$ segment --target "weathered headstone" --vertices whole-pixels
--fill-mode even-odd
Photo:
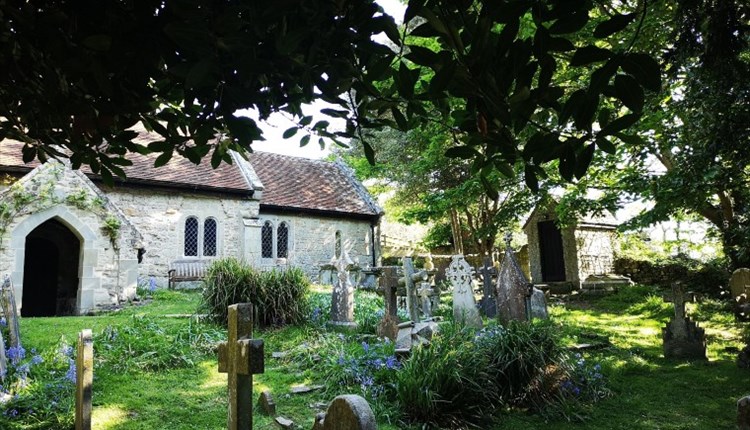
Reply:
[[[5,352],[5,344],[3,336],[0,330],[0,381],[4,381],[7,370],[7,358]]]
[[[334,325],[351,329],[355,328],[357,324],[354,319],[354,288],[350,280],[348,270],[353,263],[345,249],[343,249],[339,258],[335,263],[337,274],[332,291],[331,322]]]
[[[80,332],[78,338],[76,360],[76,381],[75,404],[75,430],[91,430],[93,375],[93,347],[92,332],[89,328]]]
[[[326,412],[317,415],[312,430],[377,430],[377,423],[373,412],[366,400],[360,396],[356,395],[342,395],[335,398],[329,406]]]
[[[414,279],[412,278],[415,272],[411,257],[403,257],[404,276],[404,280],[406,292],[406,300],[407,308],[411,320],[418,323],[420,320],[417,302],[417,290]]]
[[[435,292],[430,282],[420,282],[418,285],[417,291],[419,299],[421,306],[420,306],[422,314],[425,318],[429,318],[433,317],[433,305],[432,298]]]
[[[530,314],[531,318],[545,319],[549,318],[545,293],[541,290],[536,288],[532,288],[532,294],[530,300]]]
[[[750,396],[746,396],[738,400],[737,405],[737,426],[738,430],[750,430]]]
[[[17,348],[21,346],[19,324],[14,289],[9,275],[6,274],[1,287],[0,288],[0,300],[7,325],[9,334],[9,346],[12,347]]]
[[[729,286],[734,304],[734,310],[736,315],[741,318],[746,319],[750,318],[750,269],[746,268],[739,268],[733,272],[729,282]]]
[[[483,285],[483,296],[480,301],[480,307],[485,315],[490,318],[494,318],[497,314],[497,307],[493,282],[493,276],[497,276],[498,272],[496,268],[492,264],[492,260],[490,256],[485,256],[482,267],[478,271],[482,277]]]
[[[228,340],[219,344],[219,373],[228,373],[228,398],[229,402],[227,424],[228,430],[252,430],[252,375],[264,372],[264,344],[262,339],[252,339],[254,310],[251,303],[241,303],[228,306]]]
[[[510,235],[506,235],[506,245],[504,257],[502,261],[498,276],[496,288],[497,292],[497,305],[498,317],[501,323],[505,324],[511,321],[527,321],[531,315],[531,305],[530,300],[533,286],[528,281],[517,262],[513,251],[510,246]]]
[[[695,323],[691,321],[685,312],[685,302],[683,290],[680,283],[674,282],[672,286],[675,315],[663,329],[663,345],[665,358],[674,359],[706,360],[706,342],[704,330]]]
[[[273,399],[271,393],[267,390],[263,390],[259,396],[258,405],[262,413],[266,415],[273,416],[276,414],[276,405]]]
[[[382,291],[384,296],[385,309],[383,317],[379,323],[377,329],[377,335],[380,337],[386,337],[395,342],[398,331],[397,300],[397,292],[399,276],[398,272],[399,268],[396,266],[387,266],[381,268],[381,275],[379,279],[379,291]]]
[[[472,285],[472,275],[473,269],[466,261],[463,255],[453,255],[451,263],[446,271],[446,275],[453,289],[453,307],[454,321],[460,324],[478,328],[482,327],[482,321],[477,308]]]

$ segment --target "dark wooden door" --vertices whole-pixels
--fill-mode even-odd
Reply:
[[[539,242],[540,252],[540,259],[543,282],[552,282],[565,281],[565,267],[562,240],[561,233],[554,221],[544,221],[538,223]]]

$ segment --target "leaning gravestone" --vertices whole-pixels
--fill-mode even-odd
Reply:
[[[750,318],[750,269],[744,268],[739,268],[733,272],[729,282],[730,290],[734,304],[735,313],[738,317],[745,318]]]
[[[486,316],[493,319],[497,314],[497,307],[493,285],[493,276],[497,276],[498,272],[496,268],[492,264],[492,259],[489,255],[484,257],[483,266],[477,271],[481,274],[483,283],[483,296],[480,301],[480,307]]]
[[[228,340],[219,344],[218,355],[218,361],[219,373],[228,373],[228,411],[227,426],[228,430],[252,430],[252,375],[264,372],[264,344],[262,339],[252,339],[253,327],[253,305],[249,303],[233,304],[228,307]]]
[[[86,328],[79,333],[76,358],[76,382],[75,405],[75,430],[91,430],[93,374],[93,348],[92,331]]]
[[[532,292],[530,300],[530,306],[531,318],[544,319],[548,319],[549,317],[545,293],[541,290],[534,287],[532,288]]]
[[[399,275],[397,266],[386,266],[381,268],[381,275],[379,279],[379,290],[382,290],[384,297],[385,308],[383,317],[379,323],[377,329],[377,335],[380,337],[386,337],[392,341],[396,341],[399,320],[397,314],[397,291]]]
[[[335,398],[330,404],[326,412],[319,414],[316,417],[312,430],[377,430],[377,423],[373,411],[366,400],[360,396],[356,395],[342,395]]]
[[[501,323],[506,324],[511,321],[528,321],[531,316],[531,297],[533,290],[533,285],[529,283],[520,267],[510,246],[510,235],[506,235],[506,247],[504,257],[499,271],[496,288],[497,292],[497,311],[498,317]],[[543,301],[546,314],[546,302],[543,295],[536,298],[538,309],[542,306],[538,302]]]
[[[698,326],[695,322],[690,321],[689,317],[685,315],[685,301],[682,287],[679,283],[675,282],[672,286],[675,315],[663,329],[663,346],[665,358],[672,359],[707,360],[706,353],[706,342],[704,330]]]
[[[9,340],[9,346],[12,347],[17,348],[21,346],[19,325],[18,318],[18,313],[15,300],[14,289],[9,275],[6,274],[3,281],[2,286],[0,286],[0,300],[8,328]]]
[[[482,321],[477,308],[472,285],[472,275],[473,269],[466,261],[463,255],[453,255],[451,263],[446,271],[446,276],[453,289],[453,309],[454,321],[463,325],[478,328],[482,328]]]
[[[349,257],[345,249],[343,249],[339,258],[335,263],[337,273],[332,292],[331,317],[331,323],[336,326],[352,329],[357,325],[354,319],[354,288],[350,280],[348,270],[353,263]]]

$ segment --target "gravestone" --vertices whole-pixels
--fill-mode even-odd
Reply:
[[[483,286],[483,296],[480,301],[480,307],[485,315],[490,318],[494,318],[497,314],[497,307],[493,282],[493,276],[497,276],[498,272],[496,268],[492,264],[492,259],[489,255],[484,257],[483,265],[477,272],[482,276]]]
[[[354,288],[350,280],[348,270],[353,263],[345,249],[343,249],[339,258],[335,263],[337,274],[332,291],[331,322],[334,325],[350,329],[354,329],[357,325],[354,319]]]
[[[0,381],[4,382],[5,376],[7,372],[7,358],[5,352],[5,344],[1,329],[0,329]]]
[[[8,341],[10,347],[17,348],[21,346],[19,324],[14,289],[9,275],[7,273],[0,288],[0,300],[7,325],[9,337]]]
[[[737,405],[737,426],[738,430],[750,430],[750,396],[746,396],[738,400]]]
[[[404,277],[404,281],[406,292],[406,300],[407,308],[411,320],[418,323],[420,320],[417,302],[417,290],[413,276],[416,275],[411,257],[403,257]]]
[[[379,279],[379,290],[382,290],[384,297],[385,309],[383,317],[379,323],[377,329],[377,335],[380,337],[386,337],[395,342],[398,331],[397,300],[397,292],[399,276],[397,266],[387,266],[381,268],[381,275]]]
[[[264,344],[262,339],[252,339],[254,310],[251,303],[241,303],[228,306],[228,340],[219,344],[218,359],[219,373],[228,373],[228,411],[227,426],[228,430],[252,430],[252,375],[264,372]]]
[[[544,319],[548,319],[549,317],[545,293],[541,290],[534,287],[532,290],[532,294],[530,300],[530,314],[531,318]]]
[[[92,401],[93,375],[93,347],[92,332],[89,328],[79,332],[76,355],[76,382],[75,405],[75,430],[91,430]]]
[[[707,360],[706,353],[706,342],[704,330],[695,323],[691,321],[685,312],[685,302],[683,289],[680,283],[676,282],[672,284],[673,299],[673,303],[675,311],[675,315],[663,329],[663,346],[665,358],[672,359]]]
[[[356,395],[342,395],[335,398],[328,407],[326,412],[318,414],[313,425],[312,430],[377,430],[377,423],[373,411],[366,400],[360,396]]]
[[[472,275],[473,269],[466,261],[463,255],[455,255],[451,257],[451,263],[446,271],[446,276],[453,288],[453,313],[455,322],[466,326],[482,328],[482,321],[477,308],[472,287]]]
[[[260,408],[262,413],[266,415],[273,416],[276,414],[276,404],[272,397],[270,391],[264,389],[259,397],[258,404]]]
[[[420,307],[422,314],[425,318],[433,318],[433,303],[432,298],[436,293],[432,286],[430,282],[420,282],[417,291],[420,303]]]
[[[497,294],[497,311],[498,317],[501,323],[506,324],[511,321],[528,321],[531,316],[531,305],[530,301],[532,292],[533,285],[529,283],[518,263],[510,246],[510,235],[508,234],[505,239],[506,243],[505,253],[501,265],[498,276],[496,288]],[[537,296],[537,300],[544,300],[543,294],[541,297]]]
[[[735,314],[739,317],[745,319],[750,318],[750,269],[746,268],[739,268],[733,272],[729,282],[729,286],[733,301]]]

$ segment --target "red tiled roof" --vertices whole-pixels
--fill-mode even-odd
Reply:
[[[260,152],[254,152],[248,156],[250,163],[265,188],[261,200],[261,210],[265,205],[289,209],[310,210],[326,212],[337,212],[360,215],[377,216],[379,211],[364,193],[360,186],[341,166],[331,162]]]
[[[223,163],[216,169],[212,169],[208,160],[203,160],[202,164],[196,165],[177,154],[165,165],[158,168],[153,167],[155,159],[159,154],[142,155],[135,153],[129,153],[126,158],[134,163],[130,166],[121,166],[125,172],[127,180],[116,179],[116,182],[127,184],[145,184],[186,189],[250,194],[252,189],[237,166]],[[0,142],[0,170],[30,170],[40,165],[37,159],[27,164],[23,163],[21,150],[23,146],[22,142],[7,139]],[[151,139],[145,134],[136,139],[137,143],[145,144],[158,138]],[[90,177],[96,177],[87,166],[82,166],[80,170]]]

